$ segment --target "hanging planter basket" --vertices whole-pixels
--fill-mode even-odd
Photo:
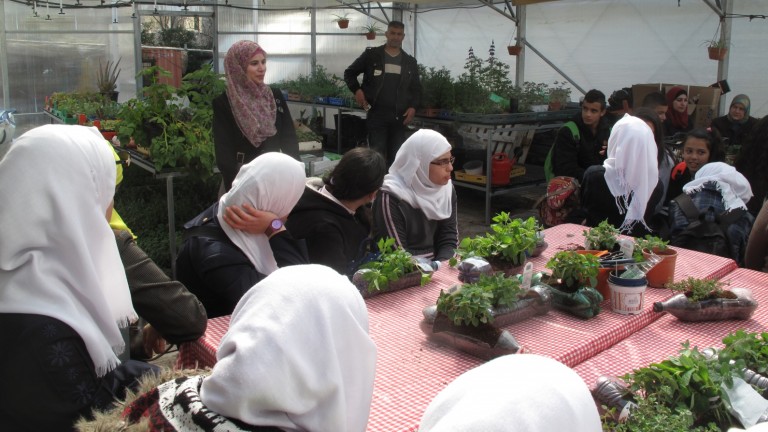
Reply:
[[[522,50],[523,47],[520,45],[508,45],[507,47],[509,55],[516,56],[520,54]]]
[[[367,40],[372,40],[376,39],[376,33],[374,32],[369,32],[365,34]]]
[[[337,23],[340,29],[344,29],[348,28],[349,24],[349,20],[347,19],[341,19],[337,21]]]
[[[728,48],[724,47],[708,47],[708,54],[710,59],[713,60],[720,61],[724,60],[724,59],[728,52]]]

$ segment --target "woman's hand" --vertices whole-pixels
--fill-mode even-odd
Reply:
[[[279,218],[274,213],[258,210],[248,204],[244,204],[241,206],[230,206],[225,209],[223,215],[224,221],[233,228],[253,234],[264,234],[272,221]]]

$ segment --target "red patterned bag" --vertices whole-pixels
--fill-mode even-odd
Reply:
[[[572,212],[580,207],[580,184],[576,178],[564,176],[558,176],[551,179],[547,186],[547,194],[538,202],[538,208],[541,222],[547,227],[558,225],[567,222],[567,218]]]

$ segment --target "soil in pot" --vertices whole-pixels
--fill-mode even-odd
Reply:
[[[658,248],[654,248],[652,252],[662,258],[662,261],[657,264],[646,273],[646,277],[648,281],[648,286],[659,288],[663,288],[665,284],[673,282],[676,263],[677,253],[676,251],[670,248],[663,250],[659,250]],[[647,260],[650,254],[647,250],[643,250],[643,257]]]
[[[491,347],[495,346],[501,335],[502,331],[490,324],[482,323],[478,326],[468,325],[464,325],[456,326],[445,314],[439,313],[435,317],[433,328],[433,333],[448,332],[452,332],[470,337],[481,341],[487,344]]]
[[[503,272],[507,276],[512,276],[522,272],[525,263],[519,264],[515,264],[509,261],[500,258],[496,256],[486,258],[486,259],[495,271]]]

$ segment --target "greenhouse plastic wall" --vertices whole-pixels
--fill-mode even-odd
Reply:
[[[64,9],[62,15],[58,7],[39,7],[44,3],[38,3],[35,17],[32,6],[6,1],[4,6],[9,83],[9,108],[17,109],[18,135],[29,128],[48,122],[44,116],[30,114],[43,112],[45,97],[55,92],[96,91],[96,75],[100,62],[121,60],[120,66],[122,70],[118,82],[119,100],[126,100],[135,96],[135,88],[133,52],[133,28],[131,8]]]

